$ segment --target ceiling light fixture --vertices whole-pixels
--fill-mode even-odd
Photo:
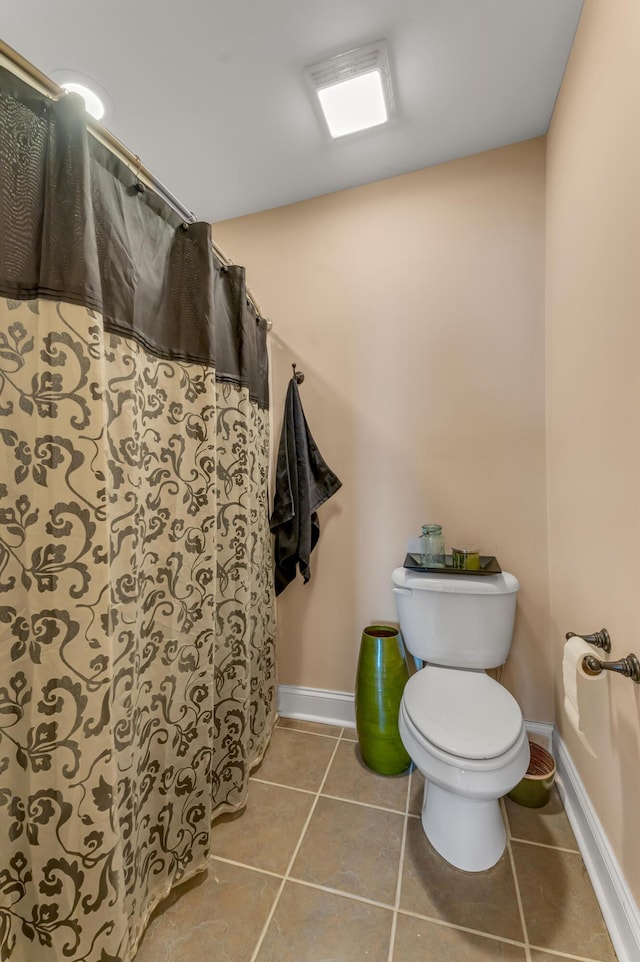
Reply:
[[[337,138],[388,122],[394,111],[394,102],[386,44],[383,40],[371,44],[344,52],[307,68],[306,73],[316,93],[331,136]]]
[[[101,120],[105,114],[111,115],[113,111],[112,101],[107,91],[92,77],[82,73],[74,68],[63,67],[56,69],[49,73],[50,78],[60,87],[67,91],[79,94],[84,100],[87,113],[97,120]]]
[[[61,84],[62,87],[69,92],[78,94],[83,98],[87,112],[97,120],[101,120],[105,112],[105,108],[103,102],[97,94],[84,84],[69,81]]]

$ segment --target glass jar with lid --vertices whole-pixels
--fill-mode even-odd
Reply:
[[[442,526],[438,524],[426,524],[422,526],[421,543],[421,563],[423,567],[438,568],[443,568],[445,565],[445,546],[444,537],[442,533]]]
[[[452,567],[464,570],[480,570],[481,566],[479,548],[475,545],[464,545],[456,547],[451,547]]]

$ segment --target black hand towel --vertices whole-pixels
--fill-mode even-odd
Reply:
[[[296,380],[292,378],[288,387],[277,461],[274,506],[269,525],[275,537],[274,549],[275,567],[275,591],[278,596],[296,576],[297,563],[306,584],[310,578],[310,555],[318,540],[320,530],[317,509],[341,487],[341,482],[323,459],[309,430],[303,410]]]

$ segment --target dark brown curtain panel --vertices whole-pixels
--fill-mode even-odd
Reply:
[[[139,192],[134,175],[87,131],[83,103],[71,94],[54,103],[0,67],[0,819],[0,959],[27,962],[131,962],[152,908],[178,883],[208,866],[211,818],[244,805],[250,768],[263,756],[275,717],[273,582],[267,500],[269,438],[266,328],[247,303],[243,269],[221,265],[212,253],[209,224],[186,224],[152,191]]]

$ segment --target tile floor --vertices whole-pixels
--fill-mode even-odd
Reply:
[[[281,719],[262,765],[253,773],[247,810],[214,822],[211,869],[174,892],[155,914],[142,943],[136,962],[404,962],[557,962],[561,959],[615,962],[616,957],[557,791],[543,810],[524,809],[507,800],[503,810],[509,827],[509,844],[501,861],[491,871],[473,876],[450,867],[429,847],[419,820],[423,782],[419,773],[391,778],[378,777],[361,764],[355,731]]]

